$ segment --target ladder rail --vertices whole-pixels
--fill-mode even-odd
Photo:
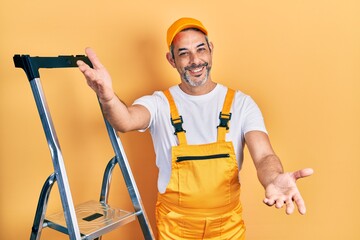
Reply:
[[[100,196],[100,200],[99,201],[107,204],[108,202],[110,188],[112,173],[114,168],[117,163],[116,157],[113,157],[108,163],[104,172],[101,190]]]
[[[106,119],[104,116],[105,123],[113,148],[116,155],[116,159],[119,165],[132,202],[135,210],[137,212],[137,216],[145,239],[155,239],[146,214],[143,206],[139,191],[136,184],[127,158],[120,139],[117,134],[115,130]]]
[[[44,224],[45,215],[48,203],[49,196],[52,188],[54,184],[56,181],[56,177],[55,173],[52,173],[47,179],[45,182],[41,191],[39,199],[35,216],[31,233],[30,238],[30,240],[39,240],[41,236],[41,232]]]
[[[81,240],[81,237],[77,220],[73,201],[63,158],[60,146],[58,139],[52,120],[51,116],[41,84],[40,78],[36,78],[30,81],[30,83],[41,120],[48,144],[58,185],[62,206],[64,210],[64,213],[68,228],[70,239]]]

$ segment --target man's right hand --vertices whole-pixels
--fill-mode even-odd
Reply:
[[[86,48],[85,50],[86,54],[94,67],[92,68],[84,62],[80,60],[76,62],[79,68],[79,69],[84,75],[87,81],[87,84],[94,90],[98,97],[101,104],[103,104],[111,101],[115,97],[116,97],[112,87],[112,81],[110,75],[106,69],[101,63],[99,59],[91,48]]]
[[[96,92],[102,107],[103,114],[116,131],[125,132],[147,128],[150,121],[150,112],[143,105],[132,105],[128,107],[116,96],[112,87],[112,80],[107,70],[101,63],[94,51],[90,48],[86,48],[85,51],[94,68],[92,68],[81,60],[77,61],[77,64],[80,70],[84,75],[89,86]]]

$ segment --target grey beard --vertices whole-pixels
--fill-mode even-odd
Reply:
[[[191,78],[188,74],[188,71],[185,71],[183,75],[183,79],[191,86],[196,87],[201,86],[206,83],[206,82],[208,79],[211,68],[210,66],[209,68],[207,62],[206,65],[206,74],[202,80],[197,82],[191,80]],[[187,70],[189,69],[184,68]]]
[[[191,80],[186,71],[184,74],[184,80],[191,86],[196,87],[201,86],[206,83],[207,79],[208,81],[209,71],[207,71],[205,76],[201,81],[197,81],[197,82]]]

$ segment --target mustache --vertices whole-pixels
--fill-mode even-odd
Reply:
[[[208,64],[206,61],[205,63],[196,65],[197,64],[193,64],[184,68],[186,70],[192,70],[197,68],[206,67],[208,66]]]

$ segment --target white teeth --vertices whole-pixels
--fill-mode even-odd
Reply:
[[[203,68],[198,68],[193,70],[192,71],[192,72],[197,73],[201,71],[202,69]]]

